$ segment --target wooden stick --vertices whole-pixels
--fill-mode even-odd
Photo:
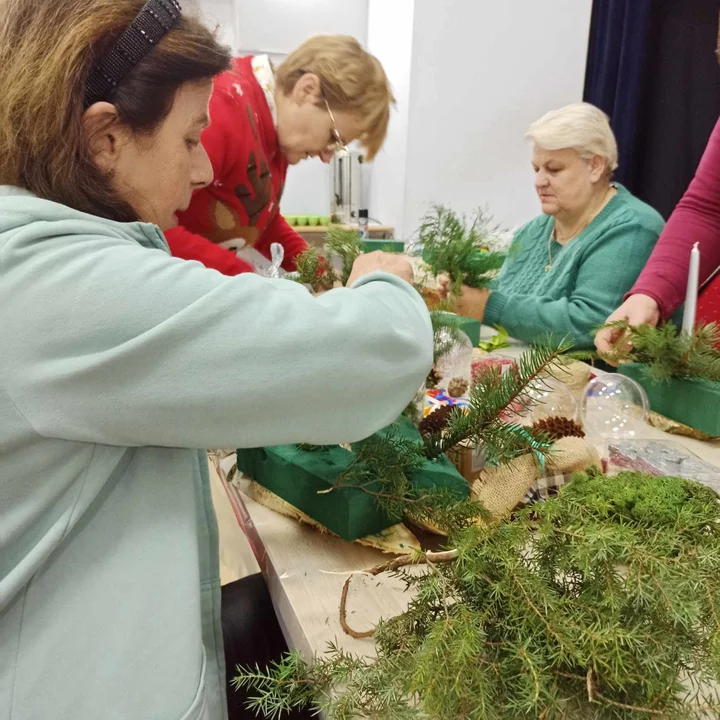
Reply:
[[[385,572],[391,572],[406,566],[454,562],[458,557],[460,553],[456,550],[437,552],[427,552],[424,556],[410,555],[400,556],[389,562],[382,564],[361,572],[361,574],[376,576]],[[343,630],[346,634],[356,639],[364,639],[374,636],[375,629],[368,631],[359,632],[350,627],[347,621],[347,600],[352,574],[346,580],[343,586],[340,603],[339,612],[340,623]]]

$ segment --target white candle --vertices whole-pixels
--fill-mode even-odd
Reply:
[[[696,242],[691,250],[687,289],[682,327],[682,331],[689,335],[693,333],[695,324],[699,277],[700,251]]]

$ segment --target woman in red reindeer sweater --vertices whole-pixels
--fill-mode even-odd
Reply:
[[[296,257],[308,246],[283,218],[279,207],[288,166],[315,156],[328,163],[336,150],[358,139],[370,161],[384,143],[393,97],[385,74],[378,60],[364,51],[356,40],[347,36],[317,36],[297,48],[275,71],[266,55],[236,59],[233,68],[216,79],[210,106],[211,125],[198,139],[188,138],[188,142],[202,141],[213,166],[215,182],[195,194],[188,210],[178,214],[179,226],[165,233],[173,255],[186,259],[196,260],[229,276],[254,271],[254,266],[237,255],[252,248],[269,260],[271,244],[276,242],[284,246],[284,269],[293,271]]]

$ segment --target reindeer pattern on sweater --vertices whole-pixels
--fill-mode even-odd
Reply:
[[[178,215],[180,226],[165,233],[173,255],[192,259],[231,275],[254,270],[253,266],[237,256],[237,252],[252,247],[266,258],[270,258],[270,244],[279,242],[285,250],[284,269],[294,269],[294,260],[307,246],[303,239],[289,226],[280,213],[280,204],[288,166],[286,158],[279,148],[272,104],[266,88],[262,87],[253,68],[254,58],[241,58],[234,61],[234,68],[216,79],[210,103],[211,126],[203,133],[202,140],[212,164],[215,178],[212,184],[196,193],[188,210]]]

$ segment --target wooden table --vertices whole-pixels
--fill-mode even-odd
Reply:
[[[232,454],[219,463],[219,473],[238,520],[246,535],[267,582],[274,605],[289,646],[298,650],[307,658],[325,651],[329,642],[336,641],[343,649],[361,655],[373,656],[374,648],[372,640],[356,640],[344,634],[339,623],[339,602],[343,584],[348,575],[382,563],[391,557],[319,532],[275,513],[256,503],[243,492],[249,482],[244,477],[232,484],[226,483],[227,474],[235,462]],[[409,600],[399,583],[386,576],[380,578],[358,575],[353,579],[348,602],[348,622],[357,630],[371,629],[380,617],[392,617],[404,611]],[[681,444],[704,460],[720,466],[720,445],[667,435],[649,426],[645,438],[671,440]],[[526,347],[519,341],[511,341],[511,347],[494,354],[516,359]],[[483,327],[482,337],[487,340],[495,331]]]
[[[243,477],[231,484],[225,482],[227,472],[234,464],[234,457],[230,456],[220,463],[220,474],[239,522],[245,532],[268,585],[273,604],[288,644],[308,659],[325,651],[329,642],[336,641],[346,650],[359,655],[371,656],[374,652],[373,640],[355,640],[344,634],[339,623],[339,602],[343,584],[349,574],[368,568],[392,558],[379,552],[320,532],[276,513],[255,502],[243,492],[249,481]],[[348,621],[359,630],[372,628],[381,616],[388,617],[404,612],[408,600],[400,584],[387,577],[381,579],[358,576],[353,580],[348,603]]]

